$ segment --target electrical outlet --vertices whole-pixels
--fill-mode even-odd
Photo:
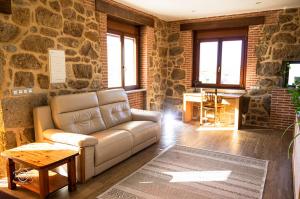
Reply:
[[[256,90],[260,89],[260,86],[251,86],[250,89],[252,90]]]
[[[12,89],[12,94],[15,96],[26,95],[32,93],[33,93],[33,92],[32,88],[14,88],[16,89]]]

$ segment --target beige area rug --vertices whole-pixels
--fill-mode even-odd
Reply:
[[[258,199],[262,198],[267,171],[268,161],[256,159],[248,157],[232,155],[224,153],[175,145],[169,148],[157,157],[132,174],[96,198],[101,199],[156,199],[160,198],[175,199],[198,199],[213,198],[211,199],[242,198],[244,199],[249,198]]]

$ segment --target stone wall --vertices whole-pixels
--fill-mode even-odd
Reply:
[[[148,106],[150,110],[155,110],[159,111],[164,109],[164,102],[166,91],[167,78],[168,50],[168,44],[169,24],[165,22],[160,20],[156,20],[155,23],[153,44],[151,56],[149,57],[148,82],[149,82],[147,92],[147,96],[149,104]]]
[[[183,67],[185,60],[184,54],[184,49],[182,46],[180,35],[179,23],[170,23],[170,28],[168,38],[169,45],[168,56],[168,65],[167,82],[166,97],[164,102],[166,111],[172,111],[176,117],[180,117],[182,111],[177,111],[182,109],[182,98],[183,94],[186,90],[185,80],[187,71]]]
[[[259,16],[265,16],[265,24],[253,26],[249,26],[248,37],[247,66],[246,73],[246,86],[247,94],[243,100],[242,111],[244,115],[244,125],[253,126],[270,127],[271,89],[282,86],[282,70],[281,66],[283,60],[295,60],[300,59],[299,45],[300,33],[299,15],[300,9],[291,9],[244,14],[228,16],[214,17],[166,23],[163,27],[159,27],[155,35],[156,42],[162,47],[156,50],[153,57],[158,61],[153,66],[162,65],[155,72],[155,93],[160,94],[156,96],[158,100],[153,97],[153,102],[156,102],[156,109],[159,105],[161,109],[170,110],[178,116],[181,116],[182,102],[182,93],[191,89],[192,77],[192,31],[180,31],[180,23],[192,22],[211,21],[242,17]],[[253,86],[260,88],[253,90]],[[163,93],[165,97],[162,104]]]
[[[263,89],[267,90],[273,87],[280,87],[282,84],[282,61],[287,60],[300,60],[300,9],[288,9],[280,11],[277,23],[265,25],[263,29],[263,36],[257,47],[256,53],[258,58],[257,69],[257,74],[259,78],[258,85]]]
[[[271,105],[272,89],[282,87],[283,81],[283,72],[282,63],[283,61],[300,60],[300,9],[294,9],[281,10],[273,14],[277,16],[276,20],[272,23],[265,24],[262,28],[260,40],[256,46],[256,54],[257,62],[256,66],[257,84],[255,84],[261,88],[258,90],[249,90],[247,97],[249,97],[250,101],[246,115],[246,125],[251,125],[269,127],[277,127],[276,125],[270,124],[270,117]],[[284,117],[289,117],[290,113],[294,115],[294,110],[290,108]]]
[[[37,1],[12,1],[12,15],[0,15],[0,25],[3,29],[0,36],[1,48],[6,61],[3,73],[8,75],[3,75],[2,92],[4,97],[11,96],[11,89],[17,87],[29,87],[34,88],[34,92],[43,92],[51,89],[51,96],[60,93],[69,93],[75,90],[91,90],[101,88],[101,66],[99,62],[100,51],[99,32],[99,15],[89,7],[89,9],[80,1],[67,0]],[[66,59],[67,81],[65,84],[53,84],[49,85],[48,66],[48,49],[64,49],[66,53]]]
[[[99,30],[100,32],[101,13],[96,12],[90,1],[70,0],[20,0],[16,1],[12,1],[12,15],[0,14],[0,81],[1,85],[0,92],[0,103],[2,112],[1,129],[1,137],[3,137],[2,148],[6,149],[34,141],[34,136],[32,116],[32,111],[33,107],[47,104],[49,96],[96,90],[103,88],[102,68],[106,68],[101,61],[101,54],[107,52],[101,52]],[[66,83],[60,84],[49,84],[48,49],[61,49],[65,50],[66,56],[66,63],[67,79]],[[12,88],[25,88],[33,88],[33,94],[20,96],[12,96]]]
[[[53,96],[59,94],[64,94],[102,89],[102,66],[99,60],[100,55],[99,24],[99,13],[96,13],[93,7],[85,5],[82,1],[72,0],[31,1],[27,0],[20,0],[18,1],[12,1],[12,14],[8,15],[0,14],[0,49],[1,71],[0,75],[1,85],[1,102],[3,113],[3,121],[7,139],[6,147],[9,148],[34,140],[32,125],[32,108],[36,106],[47,104],[47,95]],[[67,79],[66,83],[60,84],[49,84],[48,49],[61,49],[65,50],[66,56],[66,63]],[[22,96],[17,97],[13,96],[11,92],[13,88],[21,87],[33,88],[34,95]]]
[[[34,107],[48,104],[49,99],[53,96],[73,93],[93,91],[107,88],[107,52],[106,48],[107,18],[106,14],[95,11],[95,0],[12,0],[12,15],[0,14],[0,107],[1,113],[0,124],[0,151],[14,147],[34,141],[34,135],[32,113]],[[66,68],[67,78],[66,83],[60,84],[50,84],[49,80],[48,49],[60,49],[65,50],[66,56]],[[142,27],[145,34],[141,35],[141,40],[145,41],[141,55],[142,65],[143,71],[140,78],[143,88],[147,88],[147,81],[149,58],[152,48],[154,29],[149,27]],[[142,92],[140,93],[129,94],[129,99],[132,106],[138,108],[145,108],[146,95]],[[12,89],[24,87],[33,88],[33,94],[18,96],[12,96]],[[0,164],[0,176],[3,175],[3,171],[1,161]]]
[[[107,87],[107,62],[106,49],[107,15],[95,11],[94,0],[12,0],[12,15],[0,14],[0,110],[1,114],[0,121],[0,150],[13,147],[34,141],[32,114],[33,107],[47,104],[50,96],[98,90]],[[250,26],[249,30],[246,85],[248,92],[243,105],[247,125],[269,126],[270,103],[271,89],[279,86],[282,81],[280,72],[282,60],[300,59],[300,9],[289,9],[278,11],[272,11],[239,15],[200,19],[169,23],[156,19],[154,28],[148,27],[141,27],[140,52],[140,78],[141,87],[147,89],[147,93],[136,93],[130,95],[131,104],[135,107],[147,107],[147,109],[172,111],[180,117],[182,106],[182,93],[191,89],[192,77],[192,52],[193,46],[192,31],[180,31],[180,23],[198,21],[209,21],[247,16],[266,16],[266,24],[257,26]],[[66,61],[67,81],[63,84],[49,84],[48,49],[63,49],[66,53]],[[34,94],[26,95],[17,97],[12,95],[11,90],[20,87],[33,87]],[[261,86],[259,90],[251,90],[251,86]]]
[[[157,20],[155,24],[155,37],[153,47],[152,55],[150,58],[150,68],[149,73],[152,79],[153,79],[152,83],[149,87],[148,93],[150,93],[150,110],[159,110],[170,111],[176,114],[180,115],[182,106],[182,95],[186,90],[186,70],[182,67],[185,61],[183,44],[180,38],[180,34],[179,23],[174,23],[170,22],[168,23],[158,20]]]

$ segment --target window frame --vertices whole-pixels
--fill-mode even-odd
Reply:
[[[240,89],[245,89],[246,72],[247,60],[247,55],[248,29],[244,28],[242,29],[230,29],[220,30],[198,31],[194,31],[193,35],[194,39],[193,48],[194,53],[193,54],[193,72],[192,85],[193,87],[212,88],[217,88]],[[241,66],[240,71],[240,83],[235,85],[231,84],[221,84],[222,60],[222,41],[234,41],[236,40],[242,40]],[[216,75],[216,84],[209,84],[199,82],[200,62],[200,42],[212,42],[214,41],[218,42],[217,66]]]
[[[139,75],[139,32],[140,32],[138,27],[128,24],[123,24],[123,22],[121,26],[120,22],[114,21],[108,21],[108,24],[106,37],[110,34],[119,35],[121,40],[121,79],[122,77],[121,83],[121,87],[110,87],[107,89],[123,88],[127,91],[130,90],[139,89],[140,82]],[[126,86],[125,85],[125,55],[124,47],[125,37],[130,37],[135,39],[136,57],[136,85]],[[120,27],[117,26],[120,24]],[[135,29],[134,31],[132,30]]]

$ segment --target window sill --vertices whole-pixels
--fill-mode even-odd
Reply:
[[[129,90],[125,92],[128,94],[140,92],[146,92],[146,89],[135,89],[133,90]]]

